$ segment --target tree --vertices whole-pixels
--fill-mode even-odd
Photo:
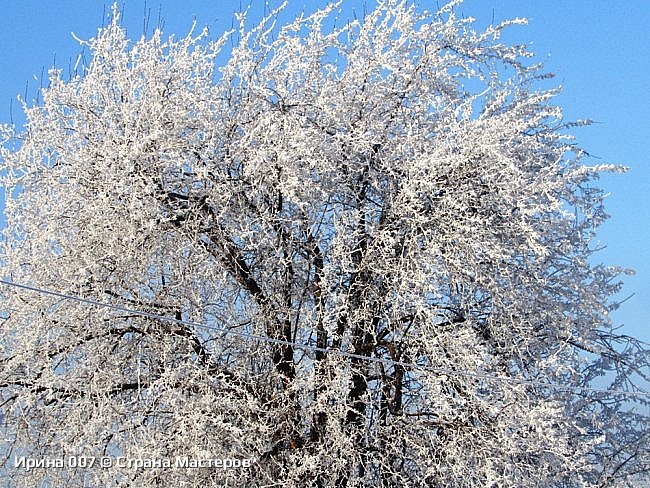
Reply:
[[[647,417],[640,413],[649,400],[636,385],[647,372],[650,357],[641,343],[616,333],[607,314],[616,306],[620,269],[594,263],[592,237],[606,216],[596,176],[616,166],[583,166],[584,153],[569,136],[570,126],[551,102],[556,91],[540,89],[541,67],[528,65],[526,47],[500,44],[501,31],[519,19],[478,31],[450,5],[430,14],[399,0],[385,0],[362,19],[336,25],[336,5],[277,27],[278,10],[250,30],[243,15],[238,31],[211,42],[205,33],[165,41],[160,32],[130,43],[115,11],[113,21],[87,43],[92,59],[82,74],[65,81],[61,70],[53,70],[41,104],[25,107],[28,122],[22,134],[5,127],[2,154],[7,223],[3,245],[3,275],[12,281],[63,296],[5,286],[0,341],[0,400],[6,443],[4,471],[16,486],[207,486],[225,480],[232,486],[626,486],[649,471]],[[188,460],[250,459],[251,467],[177,466],[177,456]],[[65,460],[63,467],[27,470],[14,465],[17,458]],[[70,466],[69,456],[108,456],[113,466]],[[227,62],[216,64],[229,39],[236,39]]]

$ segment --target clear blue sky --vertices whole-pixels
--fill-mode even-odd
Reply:
[[[555,101],[564,108],[567,119],[592,119],[599,123],[575,131],[579,143],[600,162],[620,163],[630,167],[628,175],[605,176],[600,182],[609,193],[608,208],[611,218],[599,234],[599,240],[608,247],[597,256],[601,261],[635,269],[637,276],[627,277],[624,295],[635,293],[613,317],[616,323],[625,325],[623,330],[650,343],[650,267],[648,263],[650,230],[650,95],[650,4],[645,0],[614,2],[610,0],[570,0],[547,2],[536,0],[466,0],[460,10],[464,15],[475,17],[479,25],[514,17],[528,17],[529,26],[512,28],[505,40],[513,42],[527,42],[564,90]],[[35,97],[42,68],[46,73],[56,57],[57,66],[66,68],[74,63],[80,49],[70,32],[82,38],[92,37],[102,22],[102,13],[110,10],[111,1],[91,0],[3,0],[0,18],[1,45],[0,56],[0,122],[9,122],[12,98],[14,122],[21,123],[20,107],[15,98],[17,94],[23,94],[28,81],[28,100]],[[199,26],[208,25],[215,36],[230,27],[232,15],[245,1],[233,0],[212,1],[204,0],[121,0],[124,24],[134,39],[142,34],[146,10],[150,12],[150,28],[157,24],[160,12],[166,34],[185,35],[195,17]],[[323,3],[290,0],[291,11]],[[363,12],[363,2],[359,0],[343,0],[347,8]],[[252,0],[254,13],[263,10],[264,0]],[[434,8],[437,2],[421,0],[421,4]]]

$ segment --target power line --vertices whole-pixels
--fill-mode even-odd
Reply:
[[[650,398],[650,392],[640,391],[634,392],[622,390],[607,390],[580,386],[576,387],[559,385],[537,381],[511,377],[503,377],[447,368],[426,366],[383,358],[366,356],[346,351],[315,346],[254,334],[209,325],[202,323],[184,320],[87,298],[75,295],[0,279],[0,283],[7,286],[78,302],[147,318],[215,331],[249,340],[255,340],[276,345],[284,345],[311,352],[318,352],[370,362],[403,367],[409,369],[417,370],[452,376],[460,376],[478,379],[553,389],[557,391],[573,393],[579,392],[602,393],[640,398]]]

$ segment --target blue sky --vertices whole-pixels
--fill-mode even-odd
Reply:
[[[563,86],[563,92],[555,101],[564,108],[566,119],[591,119],[599,123],[573,131],[582,147],[597,158],[594,163],[611,162],[631,167],[627,175],[609,175],[601,178],[601,184],[611,195],[606,202],[611,218],[600,231],[597,239],[608,247],[596,257],[599,261],[636,269],[636,275],[625,279],[624,296],[635,293],[613,316],[615,324],[624,324],[622,331],[650,342],[650,266],[646,258],[650,253],[650,157],[648,151],[650,144],[650,11],[647,0],[616,2],[609,0],[569,0],[549,2],[534,0],[466,0],[459,10],[465,15],[475,17],[479,25],[514,17],[528,17],[530,25],[513,27],[505,37],[507,42],[527,42],[548,70],[556,74],[555,83]],[[12,111],[14,123],[22,123],[21,110],[15,95],[27,93],[29,101],[36,96],[42,70],[46,72],[55,60],[58,67],[73,66],[80,49],[71,32],[82,38],[92,37],[102,22],[103,13],[110,11],[110,1],[80,0],[23,0],[1,2],[0,31],[3,35],[0,56],[0,122],[9,123]],[[247,0],[223,0],[219,2],[204,0],[122,0],[123,20],[132,38],[142,35],[147,11],[151,29],[162,19],[165,33],[186,34],[195,17],[199,26],[208,25],[215,36],[231,25],[232,14]],[[290,0],[290,9],[298,11],[309,5],[323,3]],[[363,12],[363,1],[343,0],[347,8]],[[254,13],[261,11],[265,2],[261,0],[252,0]],[[435,7],[436,1],[420,1],[425,6]]]

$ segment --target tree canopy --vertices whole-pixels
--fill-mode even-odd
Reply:
[[[542,88],[543,68],[531,64],[526,47],[501,43],[500,34],[518,19],[479,30],[456,14],[456,2],[429,13],[405,1],[383,0],[363,18],[342,22],[335,4],[283,25],[279,9],[251,29],[242,14],[238,28],[215,41],[203,32],[165,39],[161,32],[130,42],[115,10],[112,22],[86,43],[92,57],[82,74],[68,78],[54,68],[39,104],[25,107],[27,123],[23,132],[4,127],[1,156],[7,223],[2,244],[2,273],[6,280],[61,295],[3,286],[0,334],[0,408],[5,439],[3,472],[18,486],[89,484],[93,486],[207,486],[229,477],[230,486],[628,486],[649,471],[647,397],[635,384],[648,375],[649,354],[642,344],[617,332],[610,319],[622,269],[595,263],[593,236],[606,217],[598,172],[622,169],[606,165],[588,166],[549,90]],[[14,465],[15,456],[62,458],[82,456],[137,460],[171,460],[172,466],[128,464],[24,470]],[[250,460],[250,468],[177,467],[175,456],[198,460],[228,459]]]

